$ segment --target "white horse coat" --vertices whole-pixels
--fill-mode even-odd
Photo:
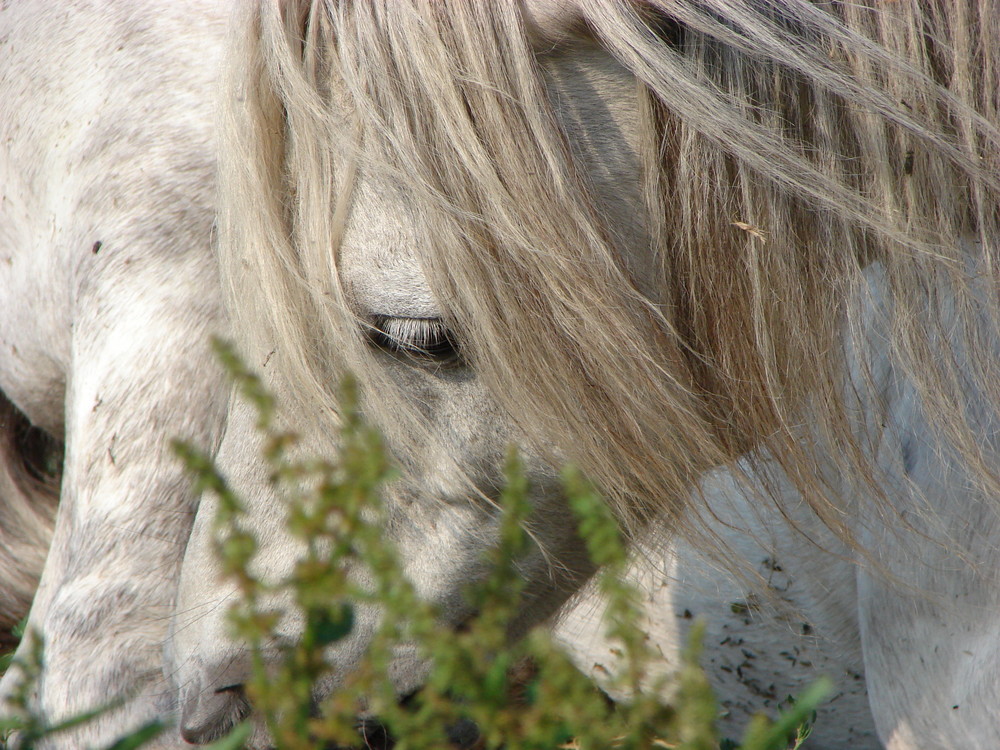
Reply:
[[[11,492],[0,533],[0,592],[11,602],[30,593],[7,582],[41,574],[28,623],[46,638],[46,666],[36,695],[38,709],[57,721],[121,693],[130,696],[120,709],[47,743],[52,749],[98,746],[155,716],[174,717],[188,742],[209,742],[246,714],[233,688],[246,679],[246,651],[226,637],[225,612],[233,587],[219,578],[211,549],[212,500],[198,501],[167,443],[178,435],[206,448],[248,502],[268,572],[279,576],[296,559],[258,455],[251,410],[230,396],[207,345],[209,334],[231,331],[212,243],[217,206],[215,120],[217,73],[225,45],[226,7],[208,2],[62,3],[58,14],[45,2],[18,0],[0,6],[0,388],[29,421],[66,443],[55,527],[16,480],[13,458],[0,489]],[[832,676],[837,693],[820,712],[810,748],[968,748],[1000,745],[1000,663],[998,505],[933,426],[907,373],[879,354],[889,325],[876,307],[861,325],[873,350],[847,377],[863,394],[853,427],[881,474],[872,499],[827,465],[840,516],[856,546],[829,531],[788,481],[779,487],[777,510],[720,468],[706,480],[707,522],[721,552],[706,557],[699,545],[650,531],[634,573],[648,591],[651,635],[670,670],[694,617],[708,621],[705,664],[729,715],[724,730],[734,732],[754,710],[771,709],[820,673]],[[517,443],[525,457],[540,517],[555,519],[535,529],[547,552],[578,567],[575,576],[551,576],[540,552],[525,562],[529,602],[519,627],[540,622],[565,602],[589,574],[564,515],[553,458],[563,449],[529,440],[489,387],[463,366],[428,373],[391,348],[374,354],[390,382],[420,407],[432,438],[405,454],[412,473],[388,494],[392,537],[417,588],[455,625],[469,615],[461,587],[481,573],[480,552],[491,545],[497,520],[487,504],[470,500],[469,483],[493,487],[508,444]],[[648,248],[637,94],[631,72],[593,41],[580,41],[575,3],[526,2],[529,37],[543,59],[545,89],[610,233],[624,247]],[[360,168],[336,256],[340,284],[354,315],[417,325],[416,346],[440,334],[430,323],[448,318],[416,248],[433,245],[413,194],[379,171]],[[613,656],[598,634],[599,602],[585,595],[564,613],[557,630],[587,671],[614,670]],[[967,387],[970,430],[987,460],[997,466],[997,414],[990,395]],[[379,614],[361,610],[352,636],[329,656],[334,672],[348,671],[358,658]],[[4,550],[51,533],[52,543],[41,572]],[[418,688],[423,666],[404,652],[393,670],[400,695]],[[981,350],[957,355],[969,364],[999,352],[990,304],[985,305]],[[252,366],[264,367],[281,341],[242,341]],[[655,262],[638,250],[622,261],[634,278],[651,278]],[[395,448],[400,439],[368,390],[363,397]],[[158,741],[163,749],[187,746],[176,729]],[[875,266],[867,272],[877,300],[886,284]],[[734,578],[717,567],[726,558],[744,577]],[[260,728],[250,746],[264,749],[269,741]],[[306,447],[332,449],[313,434]],[[289,381],[272,381],[282,397]],[[294,638],[296,621],[281,625]]]
[[[79,735],[60,740],[68,748],[99,742],[171,709],[173,700],[162,675],[162,653],[175,596],[177,574],[196,504],[188,479],[168,447],[173,435],[186,435],[208,447],[219,439],[225,404],[223,385],[206,337],[225,330],[210,242],[215,202],[211,98],[225,24],[221,9],[199,2],[183,3],[121,3],[103,8],[87,3],[11,3],[1,8],[2,70],[0,244],[0,295],[5,312],[0,323],[0,388],[32,422],[66,442],[62,492],[49,556],[32,607],[30,624],[45,635],[47,668],[39,686],[38,707],[54,720],[81,712],[125,691],[141,690],[127,705]],[[5,586],[19,560],[5,560]],[[4,545],[19,532],[5,528]]]

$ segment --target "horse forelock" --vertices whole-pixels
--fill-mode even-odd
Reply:
[[[415,249],[445,318],[458,335],[469,362],[523,431],[540,444],[555,445],[600,485],[627,522],[666,512],[680,517],[682,500],[703,471],[766,444],[832,527],[840,528],[804,434],[838,445],[842,469],[869,483],[873,469],[850,414],[866,385],[872,358],[889,357],[912,373],[942,429],[976,466],[976,441],[964,423],[958,358],[941,355],[976,343],[942,336],[943,312],[926,293],[945,281],[955,295],[951,332],[971,328],[974,315],[996,316],[996,298],[969,286],[968,268],[992,269],[997,250],[999,53],[989,41],[1000,23],[995,0],[848,4],[580,1],[572,36],[534,34],[517,2],[299,2],[262,4],[248,15],[232,57],[223,141],[221,251],[232,307],[252,360],[279,348],[280,375],[302,413],[337,419],[329,384],[349,369],[384,397],[371,406],[405,455],[407,443],[430,439],[420,415],[383,375],[369,352],[338,276],[336,255],[357,174],[376,174],[403,186],[429,242]],[[633,75],[639,88],[642,189],[655,275],[633,279],[621,245],[568,142],[546,85],[546,59],[557,46],[597,45]],[[886,342],[873,353],[861,321],[873,307],[887,311]],[[981,365],[976,386],[1000,403],[995,366]],[[872,302],[865,270],[878,267],[885,301]],[[854,389],[842,387],[848,366],[854,371]],[[985,466],[977,475],[986,483],[996,480]]]

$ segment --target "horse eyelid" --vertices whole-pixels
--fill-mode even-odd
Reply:
[[[453,364],[459,360],[459,352],[455,337],[440,318],[420,318],[374,315],[364,323],[366,339],[374,346],[388,352],[405,354],[417,359],[442,364]]]

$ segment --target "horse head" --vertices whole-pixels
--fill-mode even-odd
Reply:
[[[296,209],[321,215],[331,234],[295,249],[299,292],[310,298],[303,308],[271,300],[283,319],[268,318],[266,335],[243,338],[244,352],[279,398],[304,420],[297,450],[317,456],[336,453],[335,428],[308,415],[334,411],[327,394],[317,392],[315,374],[295,369],[300,353],[277,331],[322,326],[329,334],[319,365],[329,374],[352,370],[358,379],[362,413],[384,432],[387,448],[401,469],[401,477],[385,489],[386,539],[398,549],[405,572],[422,598],[438,606],[442,620],[457,628],[472,614],[463,592],[485,573],[485,553],[498,543],[498,497],[509,447],[517,446],[531,487],[533,549],[518,565],[528,581],[522,614],[510,625],[515,635],[553,613],[593,570],[568,519],[558,471],[567,454],[527,419],[531,382],[513,382],[505,400],[497,397],[499,384],[482,377],[484,347],[494,359],[515,360],[514,377],[525,378],[537,366],[522,340],[497,349],[504,326],[530,327],[529,336],[547,337],[531,310],[515,310],[511,301],[542,290],[494,285],[509,321],[494,320],[481,335],[476,322],[489,312],[473,289],[452,290],[503,248],[496,236],[483,236],[479,259],[468,255],[470,225],[455,220],[456,205],[443,205],[425,165],[407,165],[398,144],[388,140],[371,102],[357,99],[358,81],[335,80],[338,88],[323,101],[325,122],[305,123],[280,146],[291,159],[298,139],[316,139],[331,156],[328,166],[338,181],[338,193]],[[514,142],[486,144],[508,150],[486,195],[469,200],[493,200],[522,244],[541,231],[514,222],[549,222],[529,196],[540,184],[527,170],[546,168],[543,157],[565,159],[577,172],[560,175],[570,184],[558,186],[579,201],[573,206],[615,258],[605,274],[630,280],[626,294],[641,298],[634,288],[648,284],[653,266],[641,192],[639,143],[640,100],[634,76],[584,33],[573,16],[546,16],[541,23],[522,20],[514,7],[498,8],[495,34],[519,34],[507,64],[533,79],[517,94],[538,96],[538,112],[525,110],[529,102],[513,102],[512,119],[495,127],[514,129]],[[204,497],[185,556],[171,646],[181,698],[183,736],[192,743],[213,740],[246,715],[247,705],[240,688],[249,676],[250,654],[228,636],[227,605],[237,594],[235,583],[224,581],[212,542],[216,499]],[[288,575],[303,549],[285,528],[285,506],[268,477],[253,407],[234,395],[216,460],[219,468],[247,504],[246,522],[259,541],[259,572],[273,581]],[[329,692],[356,664],[379,623],[378,609],[359,607],[350,636],[329,650],[332,679],[320,689]],[[254,20],[260,27],[305,18],[304,39],[338,20],[340,52],[354,55],[346,33],[384,33],[365,12],[326,20],[286,8],[286,15]],[[286,272],[256,266],[273,262],[273,247],[262,257],[225,260],[234,296],[254,295]],[[560,238],[549,236],[550,247],[534,246],[536,273],[552,285],[572,283],[577,257],[550,246]],[[412,650],[401,648],[390,671],[400,697],[418,688],[426,668]],[[545,128],[559,154],[517,154],[517,135],[530,143],[530,128]],[[596,296],[575,301],[576,325],[588,325],[612,301]],[[269,603],[286,612],[279,626],[280,639],[294,640],[302,630],[290,601]],[[442,128],[451,117],[467,128],[474,125],[467,112],[426,112],[429,127]],[[387,3],[383,9],[401,28],[418,20],[413,12]],[[444,110],[460,103],[444,98],[419,105]],[[528,193],[520,196],[517,184],[504,185],[502,171],[525,184]],[[413,71],[428,87],[442,71]],[[488,81],[473,82],[465,96],[482,96]],[[465,175],[464,189],[484,190]],[[258,49],[263,66],[274,50]],[[236,83],[240,103],[245,101],[245,84]]]
[[[520,564],[528,589],[515,632],[550,616],[591,573],[565,512],[557,467],[571,461],[599,486],[627,529],[639,529],[652,518],[672,529],[692,527],[688,496],[706,472],[765,446],[814,514],[856,548],[809,441],[846,446],[837,466],[867,487],[878,483],[851,413],[874,404],[872,380],[850,375],[873,370],[858,340],[871,267],[897,282],[894,337],[926,336],[918,279],[938,284],[940,269],[963,264],[971,225],[992,232],[994,178],[959,145],[934,134],[934,107],[945,107],[988,142],[995,131],[933,78],[856,36],[864,28],[901,57],[915,53],[890,26],[871,28],[849,8],[821,11],[809,3],[713,8],[692,4],[581,1],[577,3],[303,2],[249,9],[233,35],[222,109],[219,254],[230,318],[244,356],[260,369],[301,433],[299,449],[321,455],[337,451],[335,384],[348,371],[357,378],[362,411],[382,432],[402,476],[386,490],[386,536],[400,551],[407,577],[456,629],[472,614],[461,592],[484,574],[483,554],[498,542],[497,492],[508,445],[521,451],[531,487],[533,549]],[[236,595],[211,554],[212,498],[203,499],[185,557],[171,647],[181,694],[183,735],[195,743],[214,739],[248,710],[239,688],[248,674],[248,650],[226,637],[225,602]],[[252,408],[233,399],[216,461],[248,505],[247,521],[261,542],[260,570],[276,580],[288,574],[302,549],[283,529],[283,511],[260,461]],[[332,677],[317,690],[328,693],[353,669],[379,622],[379,610],[360,608],[351,635],[328,650]],[[917,388],[937,393],[961,365],[903,345],[899,360],[928,366]],[[426,666],[404,647],[389,670],[400,697],[419,687]],[[969,183],[970,205],[950,200],[934,189],[935,173]],[[929,402],[957,434],[972,435],[946,398]],[[910,86],[931,101],[919,112],[894,92]],[[295,639],[303,624],[287,613],[279,625],[280,638]],[[904,30],[924,22],[903,14],[891,18]],[[866,161],[899,167],[859,172]],[[934,165],[914,173],[916,159]]]

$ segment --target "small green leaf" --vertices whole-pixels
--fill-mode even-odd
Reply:
[[[238,725],[225,737],[209,745],[204,746],[203,750],[242,750],[243,747],[251,732],[252,728],[251,724],[245,722]]]
[[[351,632],[354,622],[354,608],[348,604],[342,604],[332,611],[323,611],[314,615],[313,630],[316,645],[322,647],[343,639]]]
[[[752,720],[748,727],[741,746],[745,750],[784,750],[790,742],[795,742],[799,727],[810,720],[811,716],[822,700],[832,689],[830,678],[822,677],[810,686],[795,700],[794,704],[789,710],[782,712],[774,722]]]
[[[102,715],[121,706],[124,702],[123,698],[108,702],[91,710],[79,714],[49,727],[45,727],[44,736],[52,735],[85,724]]]
[[[106,750],[136,750],[142,747],[152,740],[159,736],[166,728],[165,724],[158,720],[153,720],[127,736],[120,739],[108,747]]]
[[[21,730],[27,725],[23,718],[17,716],[0,719],[0,736],[4,736],[9,732]]]

